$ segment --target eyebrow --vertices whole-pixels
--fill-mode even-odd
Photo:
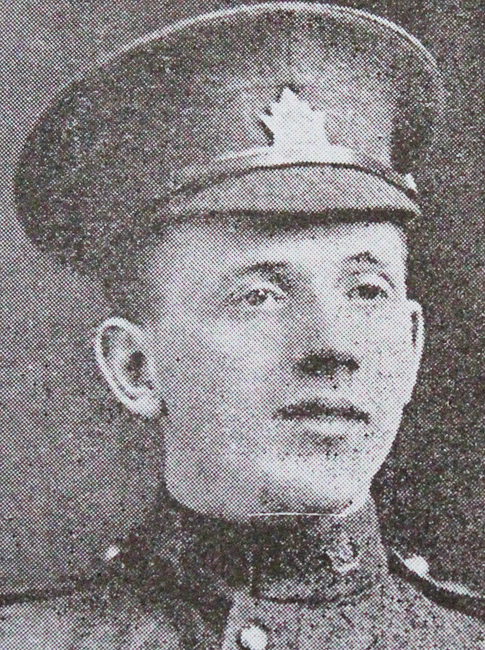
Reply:
[[[379,260],[368,251],[364,252],[360,252],[349,257],[344,260],[344,263],[354,263],[352,262],[361,263],[366,263],[375,266],[388,266],[385,262]]]
[[[288,270],[288,264],[284,262],[280,262],[262,261],[250,265],[237,270],[236,275],[241,276],[259,273],[266,275],[278,274]]]
[[[241,277],[253,274],[261,274],[267,277],[274,277],[281,282],[289,282],[290,278],[293,274],[290,270],[290,265],[288,263],[279,261],[260,261],[241,268],[236,271],[236,276]],[[363,251],[345,258],[342,262],[342,267],[354,264],[360,264],[369,265],[379,270],[380,275],[395,289],[395,283],[391,277],[383,270],[389,267],[388,263],[375,257],[370,251]]]
[[[242,276],[254,273],[261,273],[266,275],[270,275],[274,273],[280,273],[288,270],[289,266],[286,262],[268,261],[261,261],[242,268],[237,271],[237,276]],[[379,266],[383,267],[388,266],[388,264],[378,259],[368,251],[363,251],[348,257],[343,260],[343,264],[356,263],[365,263],[374,266]]]
[[[389,264],[386,262],[377,258],[371,253],[369,251],[365,251],[352,255],[344,260],[344,266],[355,263],[369,265],[379,270],[379,274],[394,288],[396,287],[394,280],[382,269],[389,268]]]

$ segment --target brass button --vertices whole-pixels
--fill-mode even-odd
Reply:
[[[251,624],[241,630],[239,637],[240,646],[245,650],[266,650],[268,643],[268,636],[265,630],[264,630],[259,626],[255,624]]]
[[[405,566],[411,571],[415,573],[420,577],[426,577],[429,573],[429,567],[428,563],[424,557],[416,555],[414,555],[404,560]]]
[[[106,551],[103,556],[104,560],[108,562],[112,560],[117,556],[120,554],[120,549],[119,547],[115,545],[111,545]]]

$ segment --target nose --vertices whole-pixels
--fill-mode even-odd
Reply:
[[[300,378],[320,378],[332,381],[348,379],[358,371],[360,366],[362,349],[359,344],[360,338],[357,323],[346,308],[346,303],[341,298],[340,293],[329,290],[326,286],[314,286],[312,294],[306,296],[306,300],[299,303],[297,315],[293,322],[292,334],[293,354],[293,370]]]
[[[350,375],[354,373],[359,369],[359,365],[355,358],[350,355],[327,349],[320,351],[311,351],[302,358],[297,361],[296,368],[300,375],[315,377],[321,377],[333,379],[338,375],[344,372]]]

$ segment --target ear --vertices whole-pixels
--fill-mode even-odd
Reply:
[[[413,358],[411,361],[408,401],[410,400],[416,383],[418,371],[419,371],[424,345],[424,331],[425,329],[423,311],[421,305],[415,301],[409,299],[408,303],[410,316],[411,336]]]
[[[153,370],[150,360],[148,341],[147,335],[141,327],[134,324],[125,319],[112,317],[104,321],[96,333],[94,344],[95,354],[98,365],[103,375],[117,398],[121,402],[133,413],[147,417],[152,417],[161,411],[161,402],[154,391]]]

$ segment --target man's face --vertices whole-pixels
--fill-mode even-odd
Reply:
[[[229,220],[223,223],[190,223],[173,230],[160,245],[149,272],[155,287],[156,311],[145,327],[155,395],[166,404],[167,414],[159,421],[166,448],[165,477],[169,491],[182,503],[198,511],[238,519],[265,512],[336,512],[366,497],[372,479],[390,449],[414,385],[420,353],[416,332],[421,322],[420,308],[406,297],[406,247],[400,230],[391,224],[332,224],[269,235],[250,228],[238,229]]]

